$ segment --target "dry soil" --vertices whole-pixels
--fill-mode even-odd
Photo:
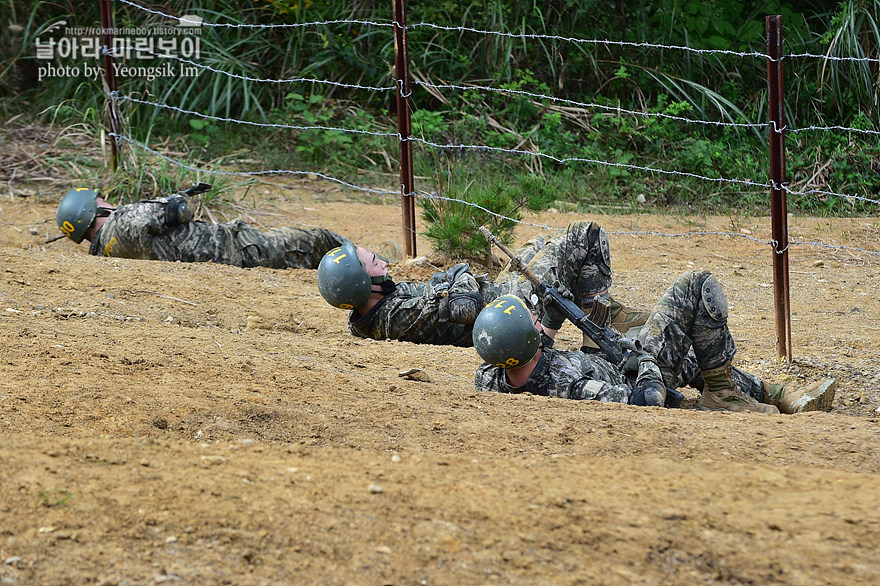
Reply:
[[[880,412],[878,257],[816,246],[791,247],[793,365],[776,359],[770,249],[747,237],[662,237],[638,232],[722,231],[769,240],[767,218],[682,218],[671,216],[592,216],[611,232],[616,297],[647,309],[679,272],[706,267],[718,276],[729,296],[739,364],[769,380],[799,384],[833,376],[840,383],[832,412],[773,416],[648,408],[474,392],[472,381],[479,359],[474,350],[355,339],[346,330],[346,314],[325,304],[316,291],[315,272],[98,258],[66,239],[52,243],[56,199],[14,195],[0,201],[0,584],[712,584],[880,584]],[[400,240],[399,206],[359,203],[326,186],[261,184],[247,219],[263,226],[327,226],[362,244],[392,253]],[[874,219],[829,220],[791,217],[792,239],[880,250],[880,234]],[[417,251],[428,259],[391,267],[396,279],[423,279],[446,265],[420,237]],[[548,212],[529,221],[562,228],[576,215]],[[558,345],[575,347],[578,332],[563,328]],[[524,225],[516,234],[519,243],[542,230]]]

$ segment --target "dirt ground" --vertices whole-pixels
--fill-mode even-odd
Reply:
[[[276,270],[99,258],[66,239],[52,243],[56,198],[13,196],[0,198],[0,583],[5,584],[654,584],[880,584],[880,401],[878,257],[814,246],[791,247],[794,364],[776,360],[770,250],[752,239],[715,236],[682,238],[612,234],[618,230],[674,233],[719,230],[770,239],[766,218],[593,217],[611,231],[616,297],[647,309],[679,272],[706,267],[718,275],[729,297],[739,365],[768,379],[796,384],[833,376],[840,384],[832,412],[773,416],[648,408],[474,392],[473,374],[480,361],[474,350],[355,339],[346,330],[346,314],[322,302],[312,270]],[[399,206],[350,202],[335,188],[311,184],[295,188],[261,184],[249,219],[264,226],[327,226],[367,246],[391,251],[401,235]],[[880,250],[880,233],[875,219],[831,220],[792,217],[791,238]],[[424,279],[443,263],[430,256],[426,261],[392,266],[396,279]],[[575,215],[548,212],[529,221],[563,228]],[[567,326],[560,332],[559,347],[576,346],[577,334]],[[540,230],[524,225],[516,235],[520,243]],[[419,254],[431,251],[419,238]]]

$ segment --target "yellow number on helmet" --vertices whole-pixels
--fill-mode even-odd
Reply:
[[[74,232],[75,228],[69,221],[64,221],[60,227],[61,231],[66,235],[69,236]]]
[[[505,361],[506,366],[513,367],[519,364],[518,360],[514,358],[510,358]]]

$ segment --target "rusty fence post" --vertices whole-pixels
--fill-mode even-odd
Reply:
[[[111,154],[112,166],[115,171],[118,167],[118,143],[122,126],[119,111],[114,96],[118,89],[115,71],[113,67],[114,59],[111,53],[113,48],[113,27],[112,0],[100,0],[100,9],[102,29],[102,46],[104,70],[105,94],[107,105],[108,122],[112,136],[111,145]]]
[[[791,323],[787,212],[787,203],[785,159],[785,129],[783,83],[783,54],[782,17],[778,15],[766,16],[768,60],[767,73],[768,87],[771,199],[771,226],[773,245],[773,282],[777,354],[791,362],[792,358]]]
[[[395,63],[397,94],[397,110],[399,141],[402,224],[405,257],[411,258],[416,255],[416,233],[413,161],[411,136],[412,132],[410,105],[411,92],[409,78],[406,21],[406,0],[393,0],[393,26],[395,34]]]

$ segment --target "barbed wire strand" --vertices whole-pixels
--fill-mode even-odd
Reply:
[[[799,53],[795,54],[788,54],[784,57],[789,59],[796,58],[814,58],[819,60],[832,61],[844,61],[857,62],[880,63],[880,59],[876,58],[860,57],[856,57],[820,55],[807,53]]]
[[[720,236],[750,240],[758,244],[770,246],[779,254],[785,251],[776,250],[777,241],[773,240],[763,240],[748,234],[734,232],[714,231],[690,231],[683,233],[670,233],[648,230],[614,230],[606,232],[611,235],[637,236],[642,235],[669,238],[706,237],[716,237]],[[529,222],[513,218],[509,216],[495,212],[477,204],[460,199],[447,197],[417,190],[416,194],[419,199],[428,200],[441,200],[461,204],[478,209],[494,217],[520,224],[553,231],[565,231],[563,228]],[[860,248],[810,241],[802,241],[790,240],[788,246],[815,246],[830,249],[858,252],[880,256],[880,251],[873,251]]]
[[[208,120],[268,128],[295,130],[313,130],[334,131],[347,133],[369,135],[379,137],[386,137],[400,139],[400,134],[395,132],[377,132],[364,130],[322,126],[303,126],[278,123],[263,123],[211,115],[167,104],[144,100],[130,96],[122,96],[117,92],[111,92],[111,97],[121,103],[126,101],[170,110],[189,115],[193,115]]]
[[[747,180],[712,178],[697,174],[576,157],[559,158],[545,153],[480,145],[441,145],[413,137],[402,138],[398,133],[382,133],[329,127],[258,123],[212,116],[174,106],[141,100],[128,96],[119,98],[118,91],[113,98],[172,109],[178,112],[226,122],[268,127],[304,130],[332,130],[408,140],[441,149],[474,149],[547,158],[557,163],[583,162],[655,173],[686,176],[709,181],[736,183],[765,188],[773,187],[774,183],[762,184]],[[460,91],[482,91],[517,95],[585,108],[592,108],[636,116],[653,116],[691,123],[753,128],[769,126],[767,124],[749,124],[699,120],[659,113],[648,113],[600,104],[579,102],[526,91],[482,86],[466,86],[451,84],[434,84],[415,80],[412,84],[435,89],[452,89]],[[745,53],[717,50],[705,50],[668,45],[583,39],[550,35],[524,34],[482,30],[465,27],[449,27],[427,23],[417,23],[406,28],[426,27],[441,30],[453,30],[522,39],[554,39],[560,41],[683,50],[708,54],[712,53],[771,58],[761,53]],[[282,169],[246,172],[219,171],[200,169],[176,160],[128,137],[110,133],[118,142],[124,140],[174,164],[192,171],[221,175],[252,176],[285,174],[318,177],[356,190],[384,195],[400,195],[397,191],[377,190],[356,185],[322,173]],[[337,87],[378,92],[392,90],[397,86],[383,87],[367,86],[307,78],[263,79],[231,73],[176,56],[165,56],[146,51],[160,57],[171,57],[198,68],[246,81],[272,83],[308,83],[325,84]],[[396,22],[382,23],[360,20],[333,20],[307,23],[252,25],[229,23],[201,23],[205,26],[240,28],[264,28],[297,27],[343,24],[394,26]],[[719,232],[691,232],[684,234],[665,234],[657,232],[634,231],[626,234],[650,234],[667,237],[700,236],[732,236],[750,238],[758,243],[776,246],[776,241],[765,241],[743,234]],[[794,195],[814,195],[833,196],[880,204],[879,200],[821,190],[794,191],[785,186],[781,188]],[[878,131],[837,126],[822,127],[812,126],[800,129],[788,128],[781,129],[790,133],[835,130],[880,135]],[[880,62],[880,59],[841,57],[803,53],[786,55],[782,58],[814,58],[826,60]],[[494,216],[505,217],[473,203],[451,198],[446,198],[422,192],[414,192],[406,195],[417,195],[425,199],[443,199],[473,206]],[[792,242],[788,245],[807,244],[829,248],[879,254],[875,251],[816,242]],[[124,0],[117,1],[147,12],[174,20],[179,18]],[[549,229],[553,228],[507,218],[511,221]]]
[[[340,24],[371,25],[369,26],[389,27],[393,26],[395,22],[377,22],[364,20],[342,19],[334,20],[299,23],[248,24],[246,23],[214,23],[202,21],[199,26],[219,28],[238,28],[267,29],[290,28],[299,28]],[[181,18],[160,11],[148,8],[128,0],[114,0],[121,3],[154,15],[161,16],[173,20],[178,20]]]
[[[117,91],[110,95],[120,101],[128,101],[171,110],[212,120],[264,127],[297,130],[318,130],[367,135],[385,138],[395,138],[399,141],[409,141],[426,146],[443,150],[479,150],[490,152],[546,158],[558,164],[578,162],[625,168],[629,170],[660,173],[664,174],[686,176],[702,180],[739,184],[767,189],[775,187],[784,190],[793,195],[808,196],[815,195],[839,197],[843,199],[861,201],[867,203],[880,204],[880,200],[872,199],[867,197],[817,189],[805,191],[792,190],[787,185],[777,186],[772,182],[766,183],[757,183],[750,180],[715,178],[674,170],[668,170],[576,157],[563,158],[536,151],[467,144],[439,144],[413,136],[402,138],[400,134],[395,132],[378,132],[323,126],[303,126],[283,124],[250,122],[237,119],[213,116],[167,104],[162,104],[127,96],[119,96]]]
[[[311,171],[299,171],[284,169],[268,170],[251,172],[243,171],[221,171],[201,168],[186,164],[151,148],[140,142],[116,133],[109,133],[110,137],[136,146],[175,165],[193,172],[224,176],[234,176],[251,177],[269,175],[313,176],[357,190],[373,194],[399,196],[399,192],[388,190],[378,190],[356,185],[322,173]],[[608,233],[623,235],[651,235],[660,237],[677,238],[699,236],[723,236],[749,239],[757,243],[775,247],[776,241],[765,241],[749,235],[731,232],[713,231],[690,231],[686,233],[667,233],[639,230],[625,231],[619,230]],[[420,191],[415,191],[407,195],[428,200],[441,200],[458,203],[478,209],[493,216],[520,224],[551,230],[560,231],[565,229],[520,220],[490,210],[477,204],[456,198],[451,198]],[[789,245],[811,245],[831,249],[865,253],[880,256],[880,252],[853,247],[816,242],[789,241]],[[778,254],[785,251],[775,250]]]
[[[651,118],[669,119],[685,123],[750,129],[765,128],[772,125],[766,122],[758,123],[740,123],[694,119],[657,112],[644,112],[603,104],[577,101],[544,94],[506,88],[498,88],[487,86],[468,86],[453,84],[436,84],[414,80],[411,85],[434,89],[450,89],[462,91],[482,91],[507,95],[519,95],[539,101],[548,101],[575,107],[599,109],[609,112]],[[311,78],[293,78],[279,79],[250,77],[222,70],[174,55],[162,55],[144,48],[142,52],[161,58],[172,59],[209,71],[244,81],[259,83],[308,83],[342,88],[381,92],[395,90],[397,86],[369,86],[336,82]],[[837,130],[874,135],[880,135],[880,131],[867,130],[841,126],[825,127],[813,126],[799,129],[786,126],[781,129],[791,134],[811,130]],[[161,107],[172,108],[174,106],[156,104]],[[112,50],[103,50],[113,56]]]
[[[867,129],[863,129],[841,126],[808,126],[810,127],[796,128],[784,128],[787,132],[792,134],[810,131],[839,131],[852,132],[880,136],[880,131]]]
[[[870,198],[862,196],[843,194],[829,191],[814,189],[806,191],[798,191],[792,190],[786,185],[782,185],[781,189],[792,195],[799,195],[803,196],[818,195],[839,197],[844,199],[860,201],[867,203],[880,204],[880,200]]]
[[[461,26],[441,25],[428,22],[419,22],[400,27],[406,30],[424,28],[453,32],[466,32],[499,37],[520,39],[553,40],[578,44],[608,45],[683,51],[697,54],[712,55],[728,55],[742,57],[754,57],[773,61],[777,60],[768,54],[754,51],[743,52],[720,49],[701,49],[685,46],[641,42],[619,41],[604,39],[585,39],[538,33],[516,33],[504,31],[494,31]],[[395,21],[382,22],[353,19],[337,19],[300,23],[281,23],[261,24],[200,22],[201,26],[220,28],[247,28],[260,29],[297,28],[343,24],[385,27],[401,26]],[[801,53],[785,54],[779,60],[798,58],[808,58],[829,61],[842,61],[880,63],[880,59],[876,58],[849,56],[834,56],[822,54]],[[181,18],[163,12],[145,7],[130,0],[115,0],[136,9],[172,20],[178,20]]]
[[[107,133],[110,137],[133,145],[180,167],[194,172],[222,176],[233,176],[252,177],[268,175],[280,175],[313,176],[343,185],[352,189],[373,194],[400,196],[399,191],[379,190],[356,185],[334,177],[316,171],[301,171],[282,169],[255,171],[228,171],[214,170],[195,167],[182,162],[151,148],[140,142],[116,133]]]
[[[149,54],[164,59],[173,59],[192,66],[243,81],[248,81],[256,83],[271,83],[282,84],[305,83],[330,85],[336,87],[347,89],[364,90],[378,92],[382,92],[391,91],[396,89],[396,85],[383,87],[369,86],[309,78],[287,78],[283,79],[257,78],[238,74],[218,69],[175,55],[163,55],[145,48],[141,49],[139,47],[138,52]],[[114,57],[119,57],[111,50],[104,46],[102,52]]]

